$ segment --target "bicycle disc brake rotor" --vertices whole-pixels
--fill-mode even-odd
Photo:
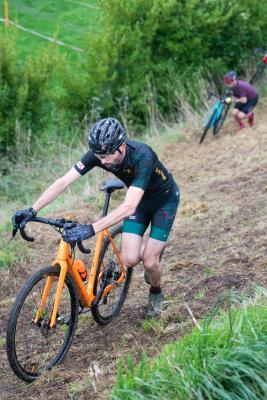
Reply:
[[[116,283],[120,277],[121,276],[121,272],[120,268],[118,269],[116,265],[112,260],[108,265],[106,271],[104,272],[103,279],[104,283],[105,281],[105,286],[108,284],[112,284],[116,285]]]

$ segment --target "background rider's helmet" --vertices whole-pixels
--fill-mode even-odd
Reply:
[[[95,154],[109,154],[114,153],[118,149],[121,144],[125,142],[126,137],[126,133],[124,129],[118,120],[114,118],[110,117],[98,121],[90,128],[89,133],[88,141],[89,147]]]
[[[237,75],[235,71],[230,71],[226,73],[224,77],[224,83],[226,84],[230,84],[236,79]]]

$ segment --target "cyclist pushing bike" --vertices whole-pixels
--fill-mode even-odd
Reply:
[[[258,94],[256,90],[252,85],[245,81],[237,79],[237,75],[235,71],[229,71],[224,77],[224,83],[232,90],[234,98],[235,105],[232,114],[240,129],[242,129],[246,127],[243,121],[247,118],[249,126],[254,126],[254,114],[252,110],[254,109],[258,101]]]
[[[160,315],[163,305],[164,298],[161,287],[161,278],[160,255],[164,248],[174,221],[179,201],[179,189],[171,174],[159,160],[154,151],[147,145],[140,142],[128,140],[124,129],[118,120],[114,118],[106,118],[98,121],[90,128],[88,138],[89,150],[74,167],[45,190],[36,202],[30,208],[17,211],[12,217],[13,228],[19,227],[23,229],[28,221],[37,214],[40,210],[53,201],[70,185],[95,167],[99,167],[112,173],[124,182],[128,189],[124,201],[114,210],[104,217],[91,224],[66,224],[63,234],[64,241],[69,243],[80,241],[91,238],[97,233],[118,223],[123,220],[122,251],[122,258],[125,266],[132,268],[142,260],[145,270],[145,280],[150,286],[147,316],[152,317]],[[146,243],[142,246],[142,238],[149,224],[151,225],[149,237]]]

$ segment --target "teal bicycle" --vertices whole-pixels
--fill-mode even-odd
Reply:
[[[208,101],[211,97],[213,97],[217,98],[217,102],[214,105],[210,113],[207,118],[206,122],[204,126],[204,130],[199,143],[201,144],[204,140],[206,136],[209,129],[213,128],[213,135],[217,135],[224,123],[232,103],[232,97],[231,93],[227,93],[226,95],[222,96],[217,95],[211,92],[210,92],[208,97]]]

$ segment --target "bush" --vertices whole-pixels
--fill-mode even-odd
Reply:
[[[31,150],[31,142],[34,141],[34,137],[38,135],[40,130],[44,129],[50,118],[50,113],[53,108],[53,100],[51,92],[49,92],[49,82],[58,63],[56,49],[50,46],[46,49],[41,51],[33,57],[30,55],[24,63],[20,63],[16,56],[15,45],[16,38],[14,34],[8,35],[2,33],[0,43],[0,88],[1,92],[0,101],[0,153],[3,155],[13,153],[15,148],[19,148],[21,145],[30,152]]]
[[[147,121],[152,103],[157,105],[161,114],[168,116],[173,112],[176,101],[176,87],[182,81],[190,101],[196,106],[194,93],[198,88],[195,84],[195,75],[201,71],[202,75],[213,78],[218,84],[228,67],[242,72],[246,60],[252,48],[263,45],[267,26],[266,5],[255,0],[220,0],[216,1],[206,0],[199,2],[192,0],[185,1],[169,0],[164,1],[158,0],[100,0],[101,8],[101,33],[90,36],[85,67],[87,76],[87,96],[81,88],[80,104],[94,104],[96,97],[101,115],[114,114],[143,124]]]

